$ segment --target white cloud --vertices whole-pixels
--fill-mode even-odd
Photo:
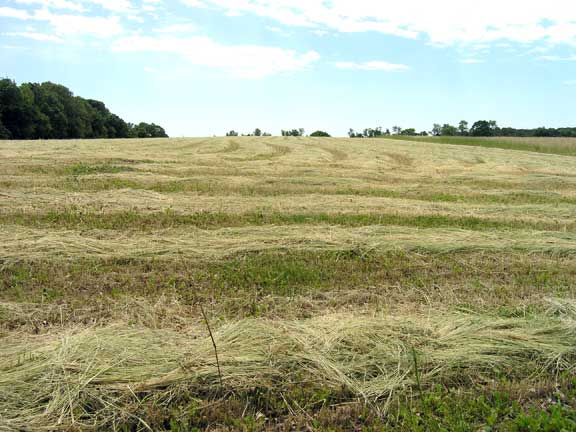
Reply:
[[[135,9],[130,0],[12,0],[14,3],[28,5],[39,5],[45,8],[64,9],[80,12],[86,11],[88,7],[94,6],[98,6],[106,10],[120,13],[133,11]],[[157,1],[145,0],[145,3],[157,3]]]
[[[0,7],[0,17],[5,17],[26,20],[31,18],[31,16],[27,11],[19,9],[17,9],[9,7]]]
[[[181,0],[190,6],[204,7],[208,4],[221,8],[228,12],[250,13],[269,18],[288,25],[346,32],[359,32],[374,31],[407,38],[425,37],[430,43],[438,45],[466,45],[504,41],[526,43],[545,41],[554,44],[576,44],[576,2],[569,0],[530,1],[522,0],[484,0],[480,3],[457,0],[424,1],[420,0],[332,0],[328,2],[324,0],[202,0]]]
[[[188,38],[133,36],[115,41],[112,46],[113,51],[124,52],[159,52],[170,53],[185,57],[191,64],[206,66],[221,69],[233,77],[240,78],[261,78],[285,72],[297,71],[305,69],[320,58],[319,54],[313,51],[299,54],[294,51],[278,48],[247,45],[222,45],[206,37],[197,36]]]
[[[576,86],[576,80],[567,80],[563,82],[564,85],[569,86]]]
[[[198,0],[181,0],[182,3],[189,6],[194,7],[202,7],[202,8],[206,7],[205,3],[202,2],[204,1]]]
[[[164,27],[158,28],[153,29],[154,32],[159,33],[188,33],[197,31],[197,29],[195,25],[189,23],[187,24],[176,24]]]
[[[63,40],[57,36],[36,32],[32,32],[29,31],[25,32],[13,32],[1,33],[5,36],[18,37],[22,37],[39,41],[45,41],[60,42]]]
[[[157,73],[157,69],[150,67],[144,67],[143,69],[146,73],[150,73],[152,74]]]
[[[49,23],[52,27],[54,36],[58,37],[88,35],[102,38],[106,38],[119,35],[124,31],[121,25],[118,17],[106,17],[62,14],[55,14],[46,9],[37,10],[33,15],[25,11],[9,8],[0,8],[0,16],[10,17],[22,20],[26,20],[43,21]]]
[[[561,61],[576,61],[576,55],[566,56],[565,57],[553,55],[548,55],[546,56],[542,56],[538,58],[541,59],[539,60],[556,62]]]
[[[82,0],[85,2],[100,6],[101,8],[115,12],[119,12],[120,13],[125,12],[129,12],[134,10],[134,6],[132,5],[131,1],[127,0]]]
[[[34,13],[33,20],[47,21],[53,28],[55,34],[59,36],[88,35],[104,38],[108,38],[123,33],[123,29],[121,25],[118,17],[104,17],[76,15],[53,14],[45,10],[41,10]]]
[[[13,0],[15,3],[29,5],[40,5],[45,7],[49,7],[57,9],[66,9],[75,11],[80,12],[86,10],[78,1],[60,0]]]
[[[346,62],[339,62],[335,63],[335,66],[340,69],[350,70],[373,71],[385,71],[389,72],[396,71],[404,71],[410,69],[409,66],[401,64],[396,64],[383,61],[371,61],[362,63]]]

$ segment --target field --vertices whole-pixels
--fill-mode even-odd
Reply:
[[[0,431],[73,430],[244,430],[553,431],[576,430],[576,175],[576,141],[517,142],[511,147],[374,139],[235,137],[231,138],[67,141],[0,141]]]

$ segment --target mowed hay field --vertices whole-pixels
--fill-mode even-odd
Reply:
[[[576,430],[576,157],[564,154],[410,141],[315,138],[236,137],[196,139],[60,141],[0,141],[0,431],[41,430],[247,430],[551,431]]]

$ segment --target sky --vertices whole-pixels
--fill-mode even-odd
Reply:
[[[303,128],[309,133],[319,129],[341,137],[351,128],[359,130],[369,127],[431,129],[434,122],[456,124],[461,120],[497,119],[499,125],[523,128],[576,126],[576,0],[133,0],[0,0],[0,75],[20,83],[52,81],[69,87],[76,95],[103,101],[110,110],[130,122],[154,122],[163,126],[171,136],[219,136],[232,129],[246,134],[257,128],[278,135],[281,129]]]

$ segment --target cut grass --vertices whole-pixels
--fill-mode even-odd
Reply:
[[[360,227],[378,225],[402,226],[424,228],[456,228],[477,231],[519,229],[531,230],[572,232],[576,231],[576,222],[516,219],[483,218],[475,216],[456,216],[436,214],[415,215],[378,213],[370,214],[340,214],[314,213],[295,214],[263,211],[239,214],[203,211],[191,214],[182,214],[170,211],[146,213],[137,211],[124,211],[109,213],[84,212],[74,209],[58,211],[51,211],[44,213],[23,212],[0,213],[0,224],[14,224],[28,227],[62,229],[101,230],[134,230],[149,231],[187,226],[205,229],[217,229],[227,227],[235,227],[275,225],[331,225],[349,227]]]
[[[573,215],[576,204],[576,158],[534,151],[381,140],[237,137],[217,139],[27,142],[0,141],[0,430],[247,430],[323,430],[474,431],[490,428],[503,431],[572,430],[574,420],[573,388],[575,332],[576,228]],[[221,386],[212,345],[198,306],[203,305],[213,330],[224,378]]]
[[[483,251],[489,253],[495,252],[548,254],[552,256],[574,256],[576,252],[576,233],[552,231],[510,230],[473,231],[454,228],[425,228],[377,225],[356,227],[302,224],[298,225],[255,225],[207,230],[191,227],[179,227],[149,232],[105,230],[56,230],[48,228],[32,228],[15,225],[0,225],[0,255],[7,260],[36,259],[111,258],[153,258],[176,259],[185,257],[205,260],[220,259],[237,254],[261,251],[297,250],[313,252],[363,250],[374,253],[397,250],[437,253]]]
[[[149,183],[125,178],[103,177],[101,178],[75,178],[62,184],[62,189],[69,192],[96,192],[129,189],[158,192],[164,194],[189,193],[197,193],[209,195],[220,194],[231,194],[249,197],[258,196],[284,196],[287,200],[293,195],[302,195],[306,194],[352,196],[387,198],[449,203],[467,203],[512,205],[529,204],[545,204],[556,205],[565,204],[576,205],[576,197],[548,191],[522,191],[494,193],[486,192],[475,192],[457,193],[433,191],[420,188],[402,190],[386,189],[379,187],[364,188],[360,187],[353,188],[349,187],[302,185],[291,186],[263,185],[237,186],[214,181],[173,181]]]
[[[227,320],[252,316],[283,317],[309,317],[324,313],[328,310],[339,311],[352,307],[360,310],[434,307],[439,309],[466,308],[482,311],[488,309],[508,315],[533,309],[541,310],[543,296],[573,298],[575,294],[576,264],[574,258],[554,258],[546,255],[457,253],[437,255],[433,254],[390,252],[381,255],[359,250],[345,252],[270,252],[235,256],[224,260],[207,262],[182,259],[172,260],[126,259],[104,260],[92,259],[57,262],[53,260],[4,263],[0,268],[0,301],[19,302],[55,305],[53,310],[30,305],[21,309],[10,305],[0,322],[0,327],[38,329],[56,326],[90,322],[108,322],[127,315],[135,322],[148,321],[170,327],[170,307],[188,317],[187,306],[198,302],[211,303],[216,315]]]
[[[436,384],[449,385],[503,376],[520,379],[545,370],[553,373],[572,372],[576,341],[573,307],[569,306],[558,316],[534,316],[523,318],[502,318],[478,314],[392,315],[359,316],[355,314],[327,315],[304,321],[244,320],[222,326],[215,333],[225,387],[221,387],[210,340],[193,327],[186,332],[153,331],[136,327],[114,326],[106,328],[88,328],[60,335],[6,339],[0,348],[0,399],[4,408],[0,426],[15,429],[25,426],[29,429],[63,427],[120,427],[127,424],[149,427],[147,418],[139,417],[137,409],[147,402],[166,407],[175,399],[203,397],[209,388],[214,396],[224,397],[229,391],[240,392],[274,388],[277,393],[288,392],[295,381],[307,387],[344,393],[351,402],[358,399],[386,408],[391,394],[415,386],[416,380],[426,388]],[[414,368],[414,351],[418,357],[418,373]]]

